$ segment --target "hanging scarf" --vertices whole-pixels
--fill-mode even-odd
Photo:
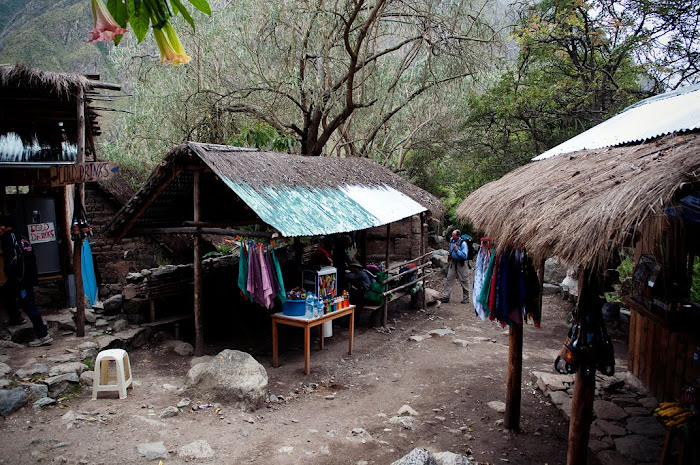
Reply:
[[[287,298],[282,275],[281,269],[275,253],[274,248],[272,248],[270,252],[272,261],[274,268],[278,284],[279,284],[279,290],[276,295],[279,299],[281,303],[285,302]]]
[[[248,261],[247,257],[248,253],[245,243],[241,241],[240,248],[239,262],[238,281],[238,286],[240,290],[242,296],[247,300],[251,300],[251,295],[247,288],[248,276]]]

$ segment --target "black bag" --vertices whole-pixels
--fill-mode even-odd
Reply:
[[[35,253],[31,242],[25,237],[20,235],[19,237],[13,233],[11,233],[13,243],[14,255],[12,259],[16,281],[21,284],[31,286],[38,284],[38,273]]]

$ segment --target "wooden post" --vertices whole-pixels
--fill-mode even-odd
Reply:
[[[202,321],[202,305],[203,271],[201,247],[201,238],[198,232],[194,237],[194,312],[195,334],[195,356],[201,356],[204,354]],[[200,221],[200,171],[194,171],[193,176],[193,201],[194,205],[193,218],[195,222]]]
[[[427,225],[425,223],[425,212],[421,212],[420,217],[420,244],[419,251],[422,258],[426,253],[426,246],[425,242]],[[426,302],[426,298],[425,291],[426,293],[425,276],[425,270],[423,270],[422,289],[420,293],[421,303],[421,308],[425,311],[427,307]],[[423,264],[422,262],[418,262],[419,265]],[[425,261],[425,258],[421,259]]]
[[[81,258],[82,244],[83,240],[79,237],[73,244],[73,266],[75,282],[76,314],[76,337],[85,337],[85,301],[82,276]],[[85,161],[85,109],[84,90],[82,86],[79,86],[77,98],[77,144],[76,165],[82,165]],[[78,190],[76,197],[77,202],[74,206],[74,211],[81,211],[84,200],[84,184],[80,183],[76,186]]]
[[[504,422],[504,426],[511,430],[519,430],[521,399],[522,369],[523,327],[522,323],[509,327],[509,361],[506,390],[506,408]]]
[[[546,258],[541,256],[538,262],[537,272],[539,283],[539,293],[537,305],[538,305],[538,311],[540,315],[542,314],[543,294],[544,277],[545,265]]]
[[[593,400],[595,388],[595,368],[586,371],[585,364],[580,363],[575,378],[568,438],[567,465],[583,465],[587,463],[589,432],[593,414]],[[579,321],[585,321],[586,316],[594,311],[594,307],[601,304],[599,297],[602,287],[590,269],[584,269],[579,275],[579,286],[578,315]]]
[[[390,239],[391,225],[389,222],[386,229],[386,249],[385,258],[386,268],[387,274],[390,267],[389,261],[390,257]],[[388,295],[384,299],[382,321],[382,325],[386,328],[388,324]],[[385,283],[385,292],[389,291],[388,290],[388,279]],[[388,278],[388,273],[386,277]]]

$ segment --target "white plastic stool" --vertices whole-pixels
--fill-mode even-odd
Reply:
[[[126,389],[131,385],[133,381],[128,353],[122,349],[108,349],[100,352],[97,356],[95,362],[95,371],[94,375],[92,399],[96,401],[98,392],[105,391],[119,391],[119,399],[125,399],[127,396]],[[110,376],[110,361],[114,361],[116,366],[116,376]]]

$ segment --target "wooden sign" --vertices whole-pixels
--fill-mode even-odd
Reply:
[[[111,178],[118,174],[120,166],[116,163],[102,162],[87,162],[89,163],[51,166],[50,179],[52,187],[88,182],[103,181]]]
[[[35,223],[27,225],[29,236],[30,242],[35,244],[38,243],[56,241],[56,235],[54,226],[53,222],[48,222],[46,223]]]

